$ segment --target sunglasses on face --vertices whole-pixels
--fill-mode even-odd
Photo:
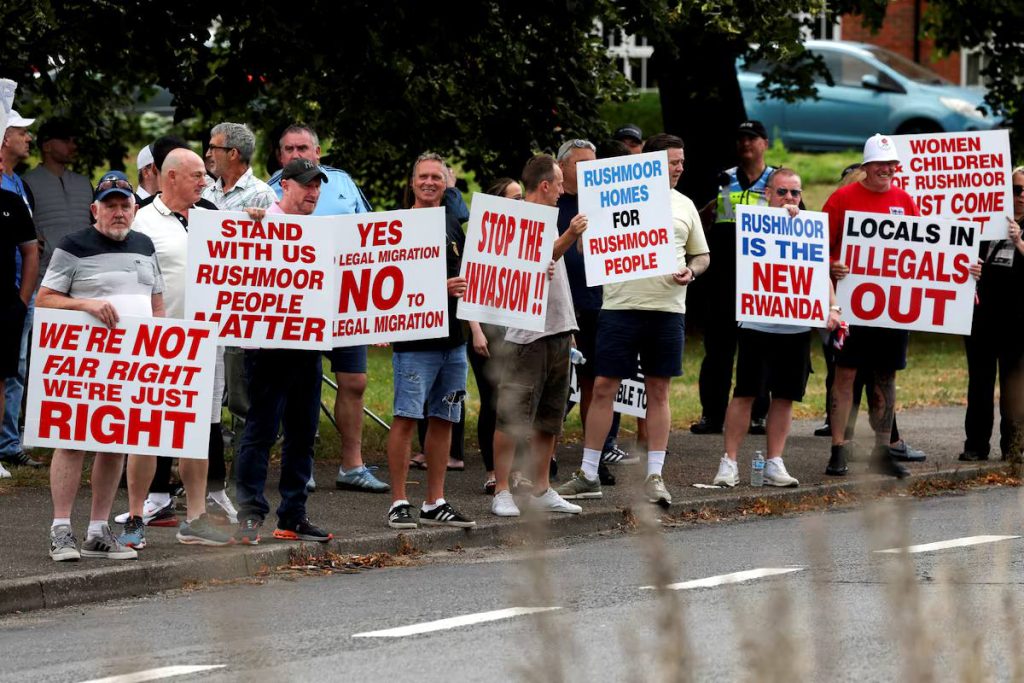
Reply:
[[[775,188],[776,195],[780,197],[784,197],[788,194],[795,198],[799,198],[802,194],[802,190],[798,189]]]
[[[96,188],[96,192],[102,192],[116,187],[117,188],[124,189],[129,191],[133,190],[132,185],[127,181],[119,179],[112,179],[108,180],[105,180],[98,184]]]
[[[1024,185],[1014,185],[1012,190],[1015,197],[1018,197],[1024,194]]]

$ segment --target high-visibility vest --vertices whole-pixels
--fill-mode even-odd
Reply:
[[[775,169],[768,165],[761,175],[750,187],[743,189],[738,180],[738,168],[734,167],[727,170],[723,173],[728,177],[728,182],[721,185],[716,207],[716,223],[735,222],[735,205],[765,205],[765,191],[768,178]]]

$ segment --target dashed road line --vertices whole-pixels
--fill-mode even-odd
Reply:
[[[908,546],[904,548],[892,548],[874,551],[878,553],[888,554],[911,553],[909,554],[937,551],[952,548],[965,547],[1021,538],[1020,536],[1010,535],[979,535],[952,539],[944,541]]]
[[[724,585],[740,583],[766,577],[781,575],[802,571],[804,567],[788,567],[784,568],[760,568],[698,579],[666,585],[666,588],[673,590],[681,590],[716,587]],[[640,590],[654,590],[655,586],[642,586]]]
[[[354,634],[352,638],[389,637],[401,637],[457,628],[465,626],[512,618],[519,616],[562,609],[560,607],[514,607],[506,609],[470,614],[444,619],[388,629]]]

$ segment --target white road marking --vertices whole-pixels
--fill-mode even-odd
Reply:
[[[90,680],[82,683],[141,683],[206,671],[224,668],[227,665],[179,665],[146,670],[133,673]]]
[[[561,609],[561,607],[513,607],[500,610],[477,613],[395,628],[354,634],[353,638],[368,637],[400,637],[456,628],[464,626],[511,618],[518,616]]]
[[[1021,536],[993,535],[981,535],[960,538],[924,544],[914,545],[904,548],[893,548],[874,551],[877,553],[896,554],[906,552],[911,554],[941,550],[951,548],[964,547],[1007,540],[1017,539]]]
[[[744,582],[756,579],[802,571],[803,567],[790,567],[786,568],[760,568],[677,583],[667,585],[666,588],[673,590],[681,590],[713,587]],[[655,586],[642,586],[640,590],[654,590]]]

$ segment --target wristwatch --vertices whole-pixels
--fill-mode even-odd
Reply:
[[[841,315],[842,313],[842,309],[840,306],[836,305],[832,305],[829,309],[830,311],[834,311]]]

